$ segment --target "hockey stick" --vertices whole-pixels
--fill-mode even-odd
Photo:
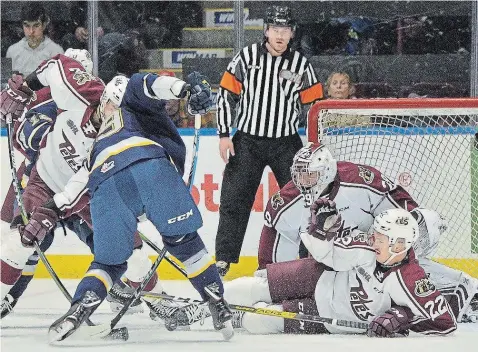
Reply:
[[[24,224],[28,224],[28,216],[25,209],[20,191],[20,184],[17,176],[15,158],[15,150],[13,144],[13,120],[10,113],[6,116],[7,128],[7,134],[9,154],[9,159],[12,176],[12,183],[19,210]],[[55,272],[50,263],[41,249],[37,240],[35,238],[34,243],[35,252],[36,251],[48,272],[55,283],[67,300],[71,303],[72,297]],[[122,334],[121,329],[116,329],[111,336],[114,338]],[[90,326],[94,326],[96,325],[87,318],[86,323]]]
[[[104,330],[98,329],[98,333],[103,334],[113,330],[117,324],[136,299],[140,297],[141,293],[146,285],[147,285],[159,266],[162,260],[166,256],[167,252],[166,248],[159,250],[159,247],[155,246],[159,254],[157,258],[139,286],[138,286],[122,308],[109,324],[104,324],[101,326]],[[201,126],[201,115],[197,114],[195,116],[195,130],[193,146],[193,158],[187,184],[191,190],[192,187],[197,163],[199,143],[199,134]],[[140,233],[141,237],[147,239],[151,243],[145,236]]]
[[[368,323],[343,320],[337,319],[327,318],[315,315],[281,311],[264,308],[257,308],[241,305],[229,304],[229,307],[233,310],[262,315],[271,316],[280,318],[318,323],[323,323],[331,325],[367,330],[369,325]],[[201,305],[205,302],[188,298],[184,298],[165,294],[146,292],[142,292],[140,296],[147,297],[157,298],[189,304]]]

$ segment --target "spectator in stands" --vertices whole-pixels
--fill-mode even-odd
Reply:
[[[326,94],[329,99],[354,99],[355,87],[347,73],[338,71],[340,72],[332,72],[329,76],[326,82]],[[342,127],[361,126],[370,124],[371,121],[369,116],[364,116],[353,114],[330,114],[327,121],[324,123],[324,127],[332,128],[333,127]]]
[[[328,77],[326,83],[326,93],[328,98],[333,99],[347,99],[352,98],[355,92],[355,88],[348,74],[344,72],[332,72]]]
[[[41,62],[53,56],[64,52],[62,48],[45,35],[44,32],[49,22],[49,19],[44,8],[40,2],[26,3],[22,8],[21,15],[22,24],[25,37],[18,42],[10,46],[7,50],[6,57],[12,59],[12,67],[13,71],[17,71],[22,74],[27,74],[33,72]]]

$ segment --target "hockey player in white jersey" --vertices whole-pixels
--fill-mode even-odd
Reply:
[[[334,319],[369,323],[367,331],[334,325],[296,321],[241,312],[235,312],[234,326],[243,328],[252,333],[264,334],[277,333],[366,333],[371,337],[392,337],[407,336],[410,331],[428,335],[446,335],[457,329],[456,321],[450,307],[444,297],[434,286],[416,260],[412,246],[418,236],[418,224],[409,212],[399,208],[383,211],[374,218],[372,235],[356,230],[344,237],[337,238],[337,232],[341,226],[341,219],[333,201],[321,197],[310,207],[311,217],[307,230],[301,231],[300,236],[313,258],[301,259],[288,262],[269,264],[263,277],[246,277],[237,279],[225,284],[225,298],[235,304],[262,307],[283,311],[311,314]]]
[[[334,200],[342,219],[342,223],[337,233],[337,237],[344,237],[356,229],[367,233],[374,219],[380,212],[387,209],[402,208],[410,211],[419,223],[419,237],[414,246],[417,259],[435,284],[450,302],[458,321],[474,321],[478,313],[478,297],[477,293],[478,281],[465,273],[445,266],[430,259],[437,247],[441,233],[446,229],[446,221],[433,210],[421,208],[408,192],[390,180],[378,170],[370,166],[343,161],[336,161],[325,147],[318,144],[309,143],[296,154],[291,170],[292,180],[271,198],[264,213],[265,222],[261,236],[258,256],[260,269],[264,269],[267,264],[292,260],[298,257],[300,240],[299,231],[308,225],[309,207],[318,196]]]

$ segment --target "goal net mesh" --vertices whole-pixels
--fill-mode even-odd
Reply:
[[[478,135],[478,99],[375,99],[373,100],[335,100],[318,102],[309,111],[307,132],[309,141],[318,141],[327,146],[337,159],[373,166],[408,191],[421,207],[433,209],[447,219],[448,227],[440,239],[440,245],[432,258],[451,267],[458,268],[478,278]]]

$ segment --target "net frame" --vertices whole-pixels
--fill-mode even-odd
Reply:
[[[453,98],[397,99],[370,99],[324,100],[313,105],[308,114],[307,140],[325,144],[338,160],[345,160],[377,167],[381,172],[406,189],[422,207],[434,209],[447,218],[449,225],[448,229],[441,237],[434,259],[478,277],[478,98]]]

